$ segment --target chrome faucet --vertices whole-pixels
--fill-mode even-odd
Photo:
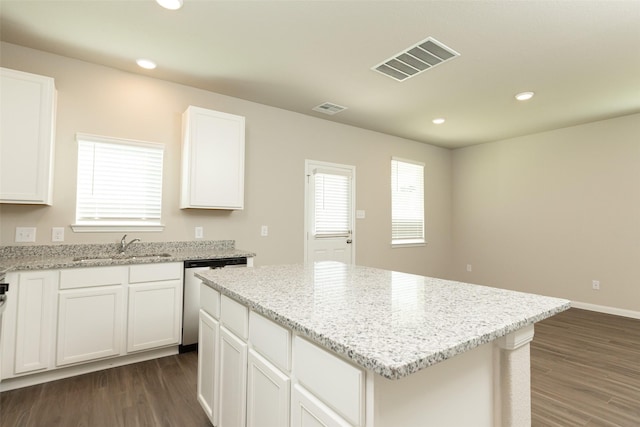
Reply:
[[[140,242],[141,240],[137,238],[132,240],[131,241],[127,243],[126,240],[127,235],[125,234],[122,238],[120,242],[121,253],[124,254],[129,246],[134,243],[136,242]]]

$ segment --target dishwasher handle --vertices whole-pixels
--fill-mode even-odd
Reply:
[[[218,268],[222,268],[226,266],[237,265],[247,265],[247,257],[239,257],[237,258],[227,258],[213,259],[193,260],[185,261],[184,264],[185,268],[196,268],[201,267]]]

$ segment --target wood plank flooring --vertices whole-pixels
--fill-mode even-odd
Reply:
[[[572,309],[537,324],[531,351],[532,375],[532,427],[613,427],[640,427],[640,321],[581,310]],[[211,427],[196,399],[197,354],[192,352],[93,373],[0,394],[0,427],[41,427],[45,426],[78,427],[148,427],[152,426]]]
[[[532,384],[532,426],[539,427],[607,426],[640,427],[640,320],[575,309],[571,309],[537,324],[534,340],[531,346]]]
[[[196,400],[196,386],[197,352],[182,354],[115,368],[6,392],[0,394],[0,426],[5,427],[141,427],[211,427],[210,423]]]

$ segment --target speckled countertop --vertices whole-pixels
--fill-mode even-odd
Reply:
[[[368,369],[389,379],[398,379],[568,309],[571,301],[495,288],[333,262],[321,262],[314,265],[265,266],[247,269],[219,269],[196,274],[208,285],[257,312]]]
[[[0,246],[0,281],[8,271],[53,269],[121,265],[166,262],[179,262],[187,260],[230,258],[235,257],[255,257],[255,253],[235,248],[235,240],[224,240],[214,241],[147,242],[136,242],[129,247],[125,255],[119,254],[119,244],[87,244],[8,246]]]

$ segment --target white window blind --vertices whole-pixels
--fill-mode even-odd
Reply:
[[[392,202],[392,245],[398,245],[424,244],[424,164],[393,158],[391,162]]]
[[[315,198],[314,201],[314,223],[313,232],[316,237],[344,236],[349,235],[351,231],[350,216],[351,205],[350,207],[351,176],[349,175],[326,172],[316,169],[313,174]]]
[[[76,225],[85,225],[123,226],[132,225],[160,225],[162,192],[162,174],[164,147],[162,144],[141,142],[78,134],[78,161]]]

